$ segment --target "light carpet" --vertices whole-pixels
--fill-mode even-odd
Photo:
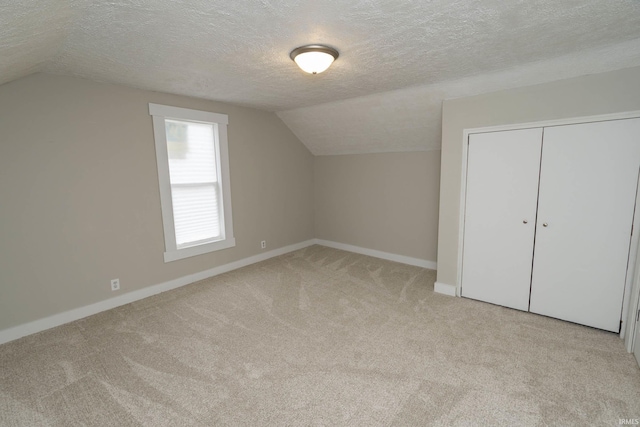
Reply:
[[[619,425],[621,419],[640,418],[640,370],[617,335],[544,317],[474,301],[433,293],[434,271],[319,246],[312,246],[0,346],[0,425],[5,426],[225,426],[293,426],[528,425]]]

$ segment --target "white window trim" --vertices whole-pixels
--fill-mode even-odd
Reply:
[[[153,119],[153,124],[159,184],[165,243],[164,262],[169,262],[236,246],[233,231],[227,132],[228,115],[149,103],[149,113]],[[222,207],[223,239],[213,242],[178,249],[176,244],[173,209],[170,182],[167,146],[165,126],[165,119],[173,119],[214,124],[216,142],[217,158],[222,188]]]

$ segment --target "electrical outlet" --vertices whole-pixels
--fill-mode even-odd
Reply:
[[[116,291],[120,289],[120,284],[119,279],[112,279],[111,282],[111,289],[112,291]]]
[[[264,249],[266,248],[266,241],[264,240],[262,241],[261,242],[261,248]]]

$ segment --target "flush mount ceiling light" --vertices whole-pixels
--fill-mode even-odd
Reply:
[[[330,47],[322,45],[306,45],[294,49],[290,54],[291,59],[295,61],[298,66],[304,71],[311,74],[317,74],[326,70],[339,55],[338,51]]]

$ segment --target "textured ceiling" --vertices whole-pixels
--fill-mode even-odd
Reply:
[[[603,64],[590,51],[617,51],[618,57],[607,56],[607,67],[640,65],[636,48],[640,42],[640,0],[457,0],[408,1],[386,0],[326,0],[322,1],[228,0],[24,0],[0,4],[0,84],[39,71],[73,75],[147,89],[189,95],[275,111],[315,154],[423,149],[434,148],[442,98],[528,83],[589,73]],[[326,73],[312,77],[299,70],[287,55],[293,48],[306,43],[325,43],[340,50],[340,57]],[[540,66],[538,75],[531,75],[530,69],[544,63],[569,69],[549,74]],[[497,81],[492,75],[502,75],[510,81]],[[627,46],[627,52],[621,52],[615,46]],[[385,126],[369,126],[383,121]],[[637,54],[629,59],[628,50]],[[331,132],[321,127],[334,127]]]
[[[547,60],[539,61],[501,71],[433,84],[414,86],[407,88],[279,112],[277,114],[314,155],[328,155],[385,152],[438,150],[441,145],[441,105],[443,100],[547,82],[584,75],[640,66],[640,39]]]

